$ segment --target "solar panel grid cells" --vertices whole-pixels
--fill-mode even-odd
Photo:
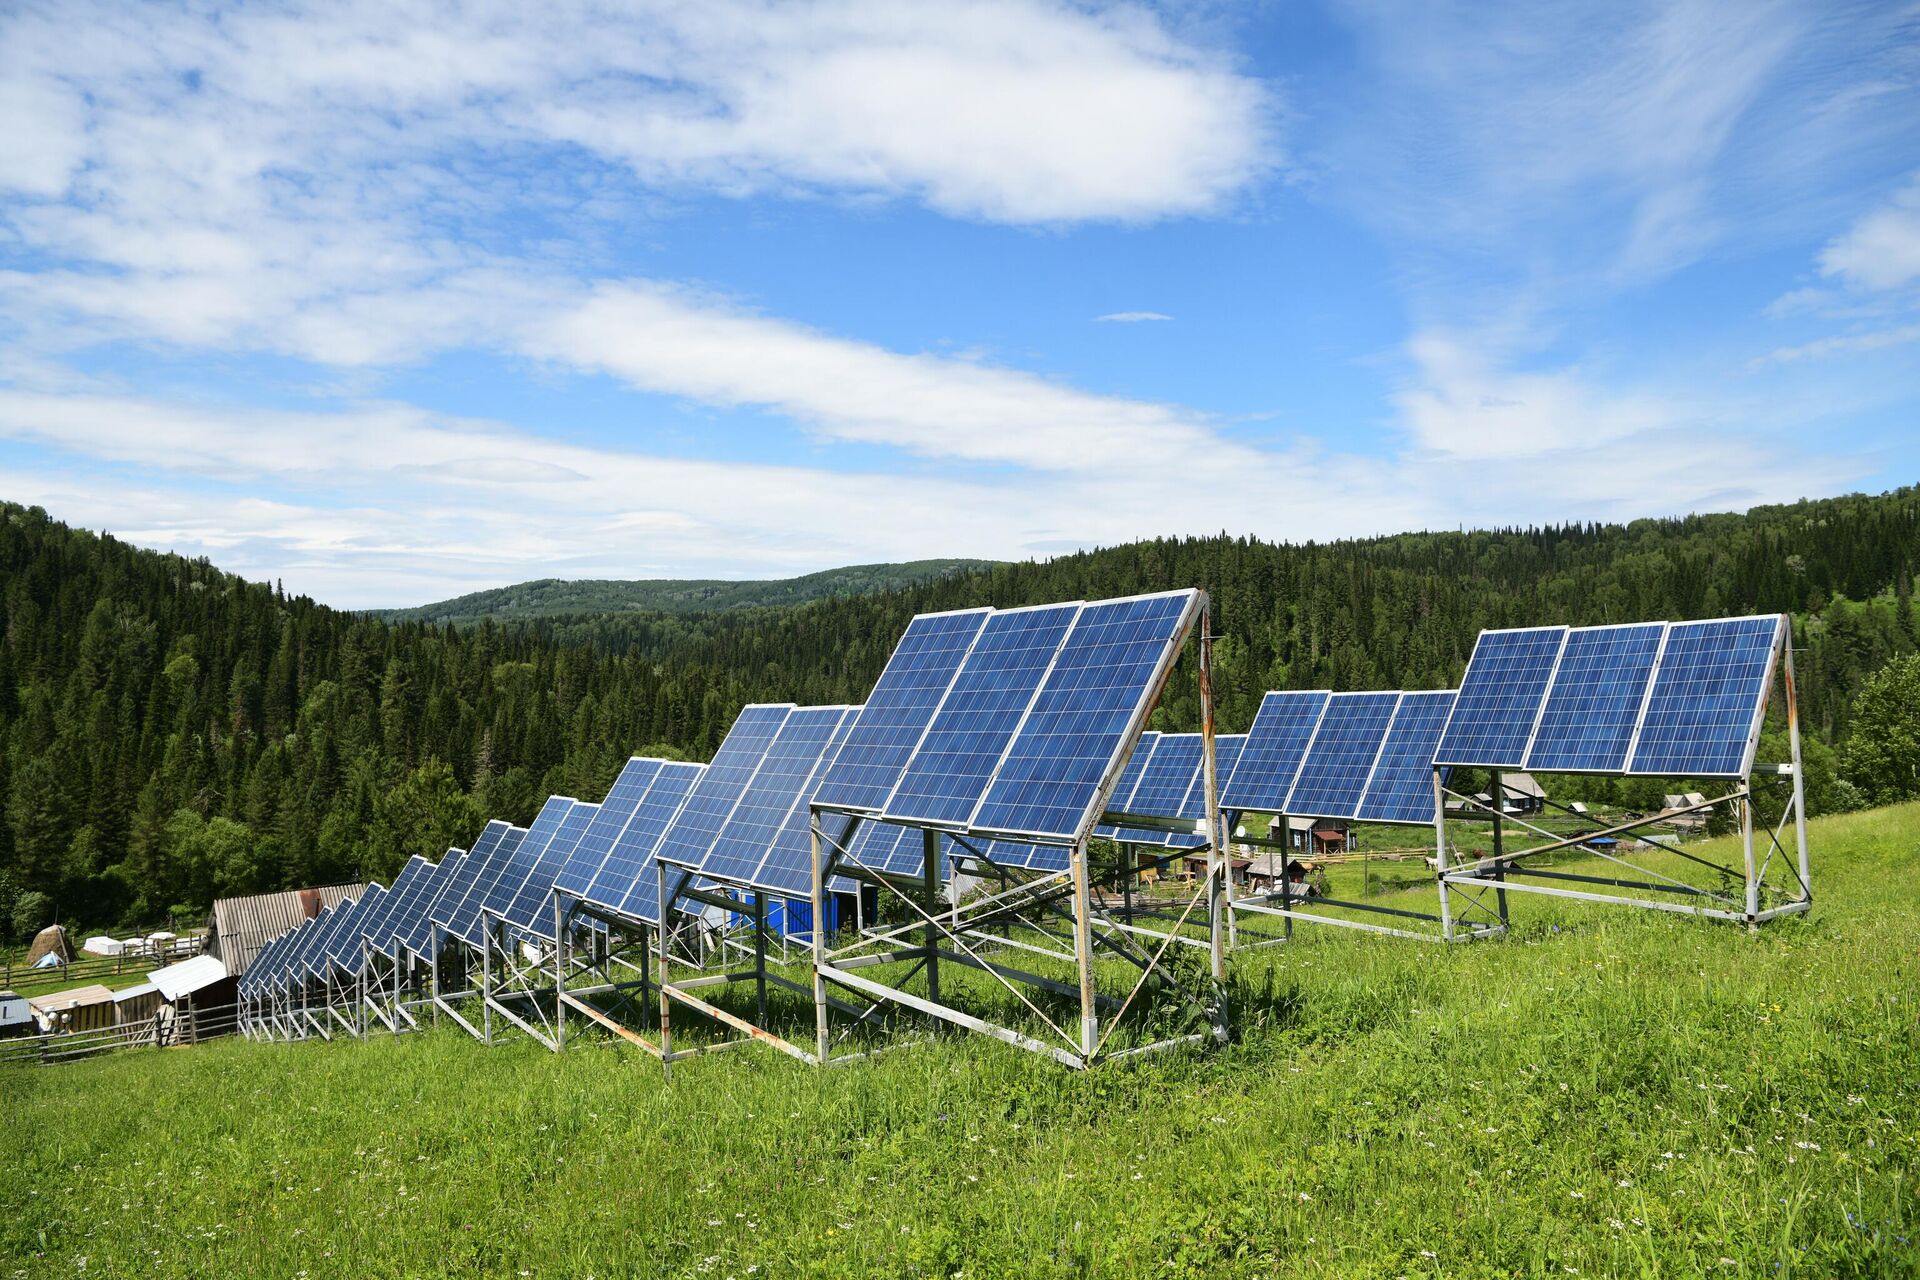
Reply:
[[[1520,769],[1569,628],[1558,626],[1482,632],[1470,659],[1436,757],[1437,764]]]
[[[1244,746],[1246,735],[1217,735],[1215,741],[1215,769],[1216,785],[1231,773]],[[1201,762],[1177,816],[1195,821],[1207,821],[1204,760],[1204,752]],[[1166,843],[1176,847],[1191,848],[1204,847],[1208,841],[1201,835],[1188,833],[1172,833]]]
[[[920,830],[876,821],[866,821],[859,826],[848,846],[849,856],[855,865],[869,869],[905,874],[918,865],[920,857]],[[905,853],[911,835],[911,862]]]
[[[877,810],[883,806],[992,610],[982,609],[918,616],[911,622],[872,691],[838,757],[813,794],[815,804],[862,810]]]
[[[1306,751],[1331,695],[1324,691],[1274,691],[1266,694],[1232,770],[1222,770],[1221,808],[1233,812],[1281,813]]]
[[[1283,812],[1293,817],[1351,818],[1356,811],[1401,695],[1394,692],[1332,694]]]
[[[1683,777],[1742,777],[1750,766],[1750,749],[1768,696],[1783,620],[1778,615],[1671,624],[1628,769],[1636,775]]]
[[[750,883],[813,776],[847,715],[845,707],[800,707],[788,715],[699,865],[702,874]]]
[[[528,834],[509,857],[495,859],[495,873],[484,877],[463,908],[462,917],[453,931],[475,945],[482,943],[488,926],[485,915],[504,917],[535,867],[547,856],[549,848],[578,803],[573,797],[554,796],[549,799],[528,829]]]
[[[364,966],[364,943],[366,926],[388,897],[387,888],[377,884],[370,887],[359,901],[355,910],[337,933],[327,952],[328,962],[349,976],[356,976]]]
[[[576,802],[563,820],[554,837],[533,863],[502,914],[507,923],[538,938],[553,940],[552,901],[554,878],[572,854],[597,815],[600,806]]]
[[[1091,821],[1114,766],[1144,722],[1146,712],[1198,612],[1200,593],[1191,590],[1085,605],[968,825],[970,829],[1077,840]]]
[[[444,914],[455,907],[480,866],[477,853],[470,852],[457,858],[443,859],[434,878],[424,889],[421,908],[403,934],[397,938],[397,944],[423,955],[437,946],[439,932],[444,926]],[[508,831],[497,844],[503,845],[518,838],[519,829]]]
[[[553,889],[578,898],[591,883],[615,842],[657,776],[663,764],[658,758],[629,758],[596,811],[592,822],[572,849],[565,863],[554,877]]]
[[[657,890],[652,872],[654,856],[661,838],[704,773],[705,765],[671,762],[663,768],[587,892],[588,900],[633,918],[649,921],[657,919]]]
[[[424,903],[424,894],[437,877],[437,865],[415,854],[400,876],[396,878],[392,904],[374,930],[369,932],[369,943],[389,957],[397,955],[396,938],[406,932]],[[447,857],[454,856],[456,851],[449,850]]]
[[[882,810],[886,816],[949,824],[965,824],[988,786],[1081,608],[1078,603],[994,612],[988,620]]]
[[[362,933],[365,943],[379,949],[378,943],[383,936],[383,931],[427,864],[423,858],[413,854],[394,878],[378,909],[369,915],[362,925]]]
[[[1359,820],[1385,823],[1430,824],[1436,819],[1432,759],[1454,701],[1454,691],[1408,692],[1401,697],[1358,810]]]
[[[449,935],[464,940],[491,882],[512,865],[519,849],[530,833],[530,829],[515,828],[504,834],[491,855],[483,859],[471,856],[463,864],[459,876],[448,883],[435,905],[432,921]]]
[[[1619,773],[1623,770],[1666,631],[1664,622],[1572,629],[1569,633],[1526,758],[1525,768],[1547,772]]]
[[[795,708],[787,705],[754,705],[743,710],[662,839],[655,857],[690,866],[698,866],[718,835],[785,720]]]
[[[1128,812],[1140,815],[1178,817],[1180,809],[1201,765],[1202,739],[1198,733],[1162,734],[1129,802]],[[1116,838],[1126,843],[1156,845],[1167,844],[1169,833],[1148,828],[1122,827]]]
[[[1111,812],[1130,812],[1128,806],[1160,736],[1158,732],[1146,731],[1140,736],[1105,808]],[[1109,822],[1095,826],[1094,834],[1110,839],[1116,839],[1118,828]]]
[[[334,934],[355,904],[352,900],[339,904],[322,918],[317,920],[314,935],[303,950],[298,962],[297,980],[305,980],[317,977],[323,972],[326,948],[331,942]]]
[[[812,844],[808,796],[845,745],[861,709],[847,707],[800,792],[795,795],[787,813],[749,882],[776,892],[810,896],[812,891]],[[823,835],[843,844],[852,820],[844,815],[822,814],[819,819]]]

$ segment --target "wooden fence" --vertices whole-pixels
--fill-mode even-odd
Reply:
[[[122,1048],[190,1045],[234,1033],[238,1028],[237,1005],[231,1003],[199,1009],[188,1006],[175,1010],[166,1007],[155,1017],[101,1029],[0,1039],[0,1065],[67,1062]]]
[[[83,985],[109,978],[141,973],[199,954],[203,941],[202,937],[182,937],[139,951],[111,957],[83,955],[70,963],[41,969],[32,968],[11,957],[0,961],[0,989],[12,989],[16,982],[33,986],[57,981],[70,985]]]

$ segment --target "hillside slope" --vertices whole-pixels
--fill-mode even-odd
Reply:
[[[1203,585],[1214,599],[1215,691],[1222,730],[1244,730],[1268,688],[1444,688],[1458,679],[1479,628],[1792,610],[1812,779],[1828,776],[1860,683],[1891,658],[1920,648],[1911,581],[1920,561],[1920,491],[1912,488],[1725,515],[1609,526],[1419,534],[1325,545],[1276,545],[1247,538],[1158,539],[1032,564],[1000,565],[873,594],[831,597],[795,607],[575,616],[466,627],[384,622],[240,580],[203,561],[155,553],[60,524],[41,510],[0,505],[0,921],[13,893],[43,894],[42,908],[88,924],[161,918],[171,907],[203,908],[214,896],[389,876],[410,856],[464,846],[488,816],[525,823],[549,793],[599,797],[629,753],[709,755],[745,702],[859,703],[914,613],[988,603],[1007,606]],[[1190,663],[1176,670],[1156,717],[1157,728],[1197,727],[1196,679]]]
[[[0,1221],[0,1252],[26,1275],[123,1274],[909,1276],[1909,1276],[1919,1273],[1920,1029],[1915,1023],[1913,949],[1920,932],[1920,805],[1814,821],[1816,914],[1751,934],[1683,919],[1532,898],[1515,902],[1516,937],[1452,949],[1305,929],[1294,944],[1235,957],[1236,1044],[1215,1053],[1154,1057],[1077,1075],[983,1037],[947,1035],[841,1071],[813,1072],[756,1047],[682,1063],[668,1086],[656,1062],[586,1035],[558,1057],[523,1039],[488,1048],[453,1030],[357,1042],[256,1045],[236,1041],[0,1075],[15,1123],[0,1127],[0,1154],[21,1189]],[[100,1124],[102,1099],[139,1098]]]
[[[503,622],[567,615],[642,612],[673,614],[798,605],[825,598],[896,591],[934,579],[990,568],[995,562],[964,559],[939,559],[896,563],[847,566],[789,579],[773,580],[578,580],[542,579],[469,594],[413,608],[374,611],[386,621],[470,625],[487,618]]]

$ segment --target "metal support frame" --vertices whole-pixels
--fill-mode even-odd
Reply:
[[[1086,833],[1067,846],[1067,869],[1050,873],[1003,866],[977,852],[964,852],[960,860],[993,876],[1000,887],[964,903],[943,901],[938,891],[939,828],[923,827],[922,874],[907,878],[864,866],[850,853],[862,815],[854,813],[836,839],[822,826],[827,810],[810,805],[811,865],[816,913],[828,882],[840,875],[878,886],[902,906],[909,919],[902,926],[866,927],[830,946],[817,913],[813,951],[814,1043],[797,1056],[816,1065],[833,1065],[867,1056],[860,1049],[834,1056],[830,1010],[846,1011],[829,993],[838,988],[865,1002],[846,1031],[869,1025],[885,1011],[905,1010],[997,1039],[1076,1069],[1140,1053],[1227,1037],[1226,946],[1229,929],[1226,849],[1219,805],[1211,681],[1210,604],[1203,598],[1200,611],[1199,664],[1206,816],[1198,823],[1159,818],[1158,823],[1206,835],[1207,873],[1166,929],[1143,927],[1131,890],[1133,863],[1123,855],[1117,905],[1100,890]],[[1201,1029],[1136,1044],[1110,1047],[1127,1014],[1150,987],[1155,998],[1179,1006]],[[956,1005],[941,970],[942,963],[986,975],[998,996],[1011,996],[1026,1017],[1026,1026],[1008,1026]],[[1072,969],[1062,979],[1001,964],[983,952],[1018,950]],[[1209,961],[1203,987],[1170,966],[1169,955],[1176,942],[1207,951]],[[1132,981],[1102,991],[1102,956]],[[1076,1017],[1057,1017],[1038,1001],[1064,995]],[[1124,760],[1101,781],[1099,795],[1110,798]],[[883,981],[877,967],[908,965]],[[907,989],[922,974],[921,990]]]

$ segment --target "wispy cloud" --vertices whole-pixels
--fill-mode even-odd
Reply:
[[[1892,290],[1920,281],[1920,175],[1916,177],[1887,204],[1863,216],[1848,231],[1827,245],[1818,257],[1822,273],[1862,290]]]
[[[1170,321],[1174,317],[1160,312],[1140,310],[1142,311],[1123,311],[1104,314],[1094,318],[1098,322],[1133,323],[1156,321]]]

